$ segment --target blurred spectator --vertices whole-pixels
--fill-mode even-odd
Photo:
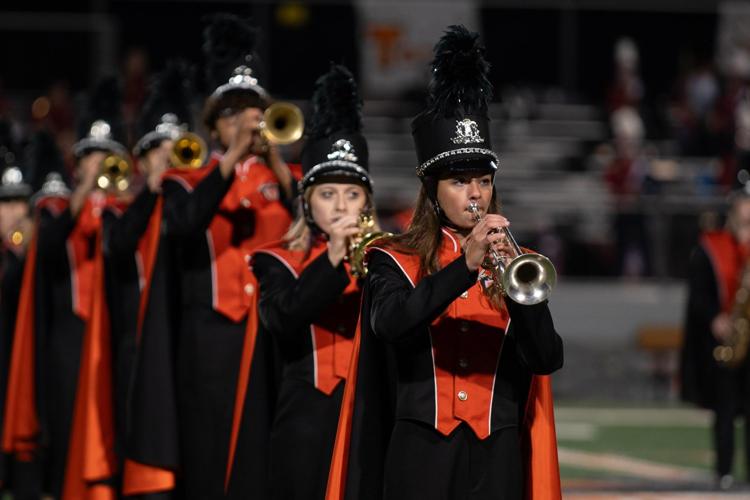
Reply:
[[[611,124],[614,135],[614,156],[605,170],[604,179],[615,201],[615,209],[613,226],[620,274],[631,277],[648,275],[650,271],[649,246],[647,235],[645,216],[639,205],[639,198],[642,191],[644,179],[650,170],[649,161],[645,154],[643,147],[644,129],[642,120],[636,110],[630,107],[621,107],[611,115]]]
[[[710,121],[720,94],[720,88],[718,78],[711,64],[707,62],[703,62],[689,70],[678,90],[678,101],[672,111],[673,118],[680,150],[683,154],[698,156],[706,156],[715,154],[715,142],[710,126]]]
[[[736,186],[743,186],[750,183],[750,88],[746,88],[744,96],[737,105],[735,116],[735,145],[737,153],[736,158],[737,164],[736,168],[737,172],[734,182]]]
[[[637,46],[633,40],[627,37],[619,39],[616,43],[614,52],[615,68],[614,81],[607,92],[607,108],[610,113],[624,107],[639,108],[644,94],[644,87],[639,72],[639,54]]]
[[[714,115],[713,127],[717,134],[718,148],[718,154],[721,159],[722,168],[718,181],[726,193],[734,186],[737,173],[739,169],[737,162],[737,153],[736,134],[738,111],[741,106],[748,91],[748,84],[750,80],[750,55],[747,51],[738,49],[731,60],[722,94],[718,101]]]

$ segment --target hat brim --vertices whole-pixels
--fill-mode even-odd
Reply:
[[[7,186],[0,186],[0,202],[4,201],[21,200],[26,200],[30,198],[32,194],[32,189],[30,185],[26,184],[17,184],[19,185]]]
[[[416,173],[420,177],[435,175],[441,175],[446,172],[449,173],[463,171],[479,171],[486,170],[492,173],[498,170],[499,161],[497,155],[493,152],[489,150],[478,150],[452,154],[446,154],[444,157],[435,159],[428,164],[420,167]]]
[[[225,90],[220,93],[215,92],[206,99],[202,115],[204,124],[210,129],[213,128],[223,109],[228,108],[235,108],[239,109],[252,108],[256,108],[264,110],[270,105],[271,100],[267,93],[258,93],[255,89],[236,86]]]
[[[108,139],[95,139],[87,137],[77,142],[73,146],[73,152],[75,156],[79,158],[95,151],[101,151],[114,153],[123,156],[127,156],[127,150],[121,143]]]
[[[137,157],[142,157],[151,150],[160,146],[164,140],[173,139],[169,134],[161,132],[151,131],[143,136],[136,144],[133,148],[133,154]]]
[[[300,191],[302,191],[310,186],[324,182],[334,182],[355,183],[363,185],[368,191],[372,192],[372,180],[368,171],[356,163],[343,160],[333,160],[316,165],[310,169],[304,177],[299,182]]]

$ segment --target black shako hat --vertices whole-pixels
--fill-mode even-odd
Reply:
[[[32,206],[40,199],[48,196],[59,197],[65,197],[71,194],[64,180],[65,164],[62,154],[50,132],[43,130],[38,130],[32,137],[25,151],[26,178],[32,187],[34,194],[31,199]]]
[[[492,150],[489,127],[488,104],[492,97],[492,86],[488,77],[490,67],[484,56],[485,49],[477,33],[468,31],[465,27],[453,25],[449,27],[435,46],[432,64],[432,77],[429,87],[427,107],[412,121],[412,131],[418,162],[416,173],[421,179],[448,171],[487,169],[494,172],[498,165],[498,157]]]
[[[350,71],[345,66],[332,64],[329,71],[317,80],[312,100],[313,116],[307,128],[307,140],[302,155],[302,164],[303,176],[299,184],[300,193],[312,185],[331,178],[346,179],[364,185],[371,193],[372,185],[368,167],[368,151],[366,139],[361,133],[362,125],[362,103],[356,83]]]
[[[210,24],[203,31],[203,50],[206,61],[206,81],[209,89],[214,89],[206,101],[203,112],[203,120],[208,129],[213,129],[216,121],[225,109],[237,110],[252,107],[262,109],[267,108],[271,100],[269,94],[259,83],[257,72],[259,59],[255,50],[260,33],[259,29],[235,15],[226,13],[218,13],[209,17]]]
[[[78,135],[80,139],[73,146],[73,151],[76,157],[80,158],[94,151],[103,151],[117,154],[126,157],[127,152],[121,141],[125,138],[125,127],[121,109],[121,91],[116,78],[109,77],[100,81],[90,94],[87,106],[78,125]]]
[[[31,185],[27,183],[22,170],[19,166],[9,166],[3,169],[0,179],[0,202],[14,200],[26,200],[32,195],[32,189]]]
[[[0,123],[0,172],[2,172],[0,179],[0,201],[21,200],[29,198],[32,192],[32,188],[28,181],[21,165],[18,160],[16,153],[17,149],[13,136],[11,125],[8,121],[2,120]]]
[[[179,60],[173,60],[168,62],[164,70],[154,78],[149,96],[143,107],[137,126],[138,140],[133,149],[135,156],[142,157],[150,150],[157,147],[166,139],[175,140],[184,132],[192,129],[192,120],[191,105],[193,93],[193,81],[194,71],[187,62]]]

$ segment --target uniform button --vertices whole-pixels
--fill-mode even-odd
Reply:
[[[460,358],[458,362],[459,367],[463,369],[464,369],[468,368],[469,364],[468,360],[465,358]]]
[[[249,254],[245,254],[244,259],[247,265],[248,264],[249,264],[251,260],[251,255]]]
[[[241,198],[240,203],[244,208],[249,208],[251,205],[251,203],[249,199],[245,198]]]
[[[465,333],[469,331],[469,326],[468,322],[464,321],[462,321],[459,328],[461,332]]]
[[[468,395],[466,391],[459,391],[457,395],[458,399],[461,401],[465,401],[468,399]]]
[[[249,283],[244,286],[244,290],[247,295],[252,295],[254,292],[254,286],[251,284]]]
[[[468,290],[464,292],[459,296],[464,299],[468,299],[469,295],[469,294]]]

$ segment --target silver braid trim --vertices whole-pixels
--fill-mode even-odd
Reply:
[[[461,148],[442,152],[426,161],[416,168],[416,172],[418,177],[423,177],[426,171],[430,166],[439,161],[454,156],[472,154],[481,154],[489,156],[493,158],[496,165],[499,164],[499,158],[493,151],[485,148],[468,147],[466,148]]]

